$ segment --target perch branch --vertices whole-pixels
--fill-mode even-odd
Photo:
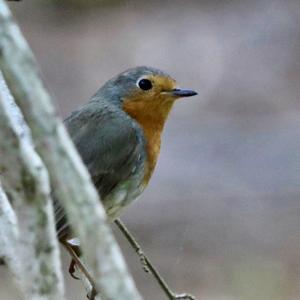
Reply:
[[[6,225],[12,227],[4,232],[5,226],[1,231],[1,238],[10,249],[7,249],[5,257],[7,263],[13,273],[17,273],[20,284],[26,299],[43,300],[51,300],[64,299],[64,293],[58,244],[55,231],[53,210],[50,195],[50,189],[47,171],[33,147],[29,131],[25,124],[21,114],[10,95],[0,71],[0,160],[1,180],[5,191],[14,205],[19,225],[16,230],[17,222],[6,198],[2,196],[2,209],[6,207],[4,218],[10,218],[11,223]],[[13,236],[7,236],[9,229]]]

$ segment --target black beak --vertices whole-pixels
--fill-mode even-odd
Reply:
[[[188,97],[192,96],[197,95],[197,92],[193,91],[194,90],[184,89],[175,89],[171,91],[172,95],[174,95],[176,97]]]

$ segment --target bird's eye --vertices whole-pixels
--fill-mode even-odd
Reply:
[[[152,88],[152,82],[150,80],[146,79],[142,79],[138,82],[138,86],[143,90],[148,90]]]

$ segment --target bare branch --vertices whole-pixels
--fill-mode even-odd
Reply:
[[[20,258],[17,254],[18,244],[18,239],[19,235],[16,215],[5,193],[2,188],[1,183],[0,184],[0,258],[3,258],[6,263],[10,269],[14,276],[13,276],[18,286],[21,285],[19,276],[21,272],[20,271]]]
[[[12,236],[5,236],[9,232],[3,232],[2,239],[9,248],[5,256],[12,271],[16,274],[16,264],[19,279],[27,299],[53,299],[64,299],[63,284],[58,244],[55,231],[53,210],[51,202],[49,181],[47,172],[39,157],[33,147],[28,128],[26,126],[19,111],[7,89],[1,73],[0,74],[0,154],[1,179],[5,190],[14,204],[18,219],[18,231],[14,230],[16,224],[4,196],[2,204],[6,206],[6,218],[12,221]]]
[[[13,95],[32,131],[37,151],[42,158],[49,172],[50,178],[56,194],[64,206],[73,229],[79,236],[86,262],[96,282],[97,289],[102,292],[103,299],[133,300],[141,298],[136,289],[133,280],[129,275],[122,255],[109,227],[104,210],[99,201],[98,195],[91,181],[88,173],[73,145],[62,123],[59,119],[51,103],[50,98],[41,81],[33,55],[12,17],[4,1],[0,0],[0,66]]]

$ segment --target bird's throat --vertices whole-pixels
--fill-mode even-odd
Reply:
[[[166,120],[173,105],[173,101],[169,101],[164,103],[157,101],[125,101],[123,105],[123,109],[134,119],[137,121],[142,128],[144,132],[146,140],[146,145],[147,159],[146,170],[144,178],[144,184],[147,184],[152,174],[155,167],[160,150],[161,140],[161,136],[164,126]]]

